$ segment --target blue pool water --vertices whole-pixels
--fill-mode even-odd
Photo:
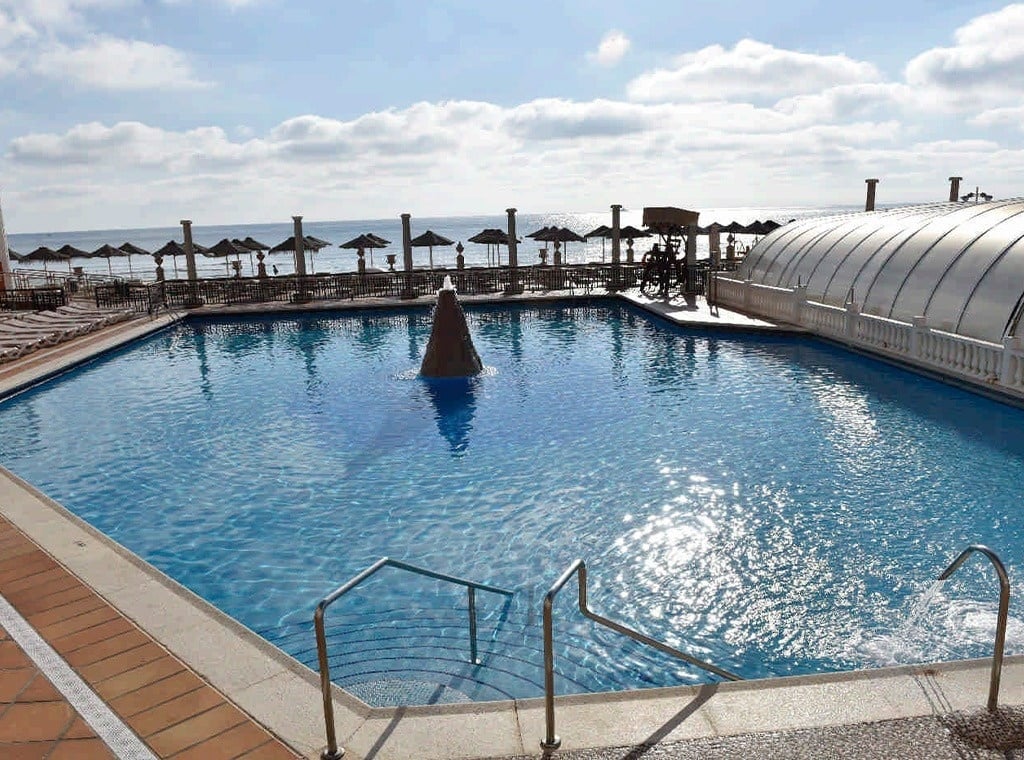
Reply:
[[[464,591],[388,569],[331,608],[328,616],[334,680],[379,703],[537,696],[542,693],[541,606],[544,592],[575,557],[588,561],[592,608],[749,678],[990,654],[996,597],[995,575],[980,559],[948,581],[920,625],[900,630],[910,606],[964,545],[985,542],[1002,555],[1013,580],[1020,577],[1024,517],[1018,488],[1024,453],[1024,413],[811,339],[700,332],[667,325],[623,304],[467,307],[469,326],[489,372],[469,381],[427,381],[415,376],[431,328],[428,309],[188,322],[0,403],[0,462],[148,561],[295,657],[315,667],[311,614],[317,600],[383,555],[515,590],[511,603],[479,594],[481,666],[469,665]],[[698,682],[707,676],[580,619],[571,583],[555,605],[559,693]],[[1024,629],[1013,607],[1007,651],[1022,651]]]

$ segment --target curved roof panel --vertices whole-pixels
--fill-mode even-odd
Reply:
[[[873,212],[853,213],[791,222],[759,240],[739,268],[738,276],[760,284],[790,288],[804,283],[810,300],[841,306],[851,294],[864,313],[906,321],[923,314],[929,326],[999,343],[1024,300],[1024,198],[976,204],[938,203]]]

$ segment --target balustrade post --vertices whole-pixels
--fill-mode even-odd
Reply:
[[[923,349],[923,340],[929,329],[927,325],[926,317],[922,316],[914,316],[912,319],[912,326],[910,338],[910,357],[914,359],[920,359]]]
[[[753,280],[751,279],[744,280],[743,300],[742,304],[745,312],[750,313],[753,297]]]
[[[846,304],[845,322],[844,329],[846,337],[852,341],[857,337],[857,321],[860,315],[860,308],[853,302],[849,300]]]
[[[1003,339],[1003,350],[1001,356],[1000,364],[999,381],[1001,385],[1012,388],[1015,384],[1015,364],[1019,365],[1022,357],[1022,346],[1020,337],[1006,335]]]
[[[803,310],[807,300],[807,285],[796,285],[792,291],[792,321],[794,325],[803,326]]]

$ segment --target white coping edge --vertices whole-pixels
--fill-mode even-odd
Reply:
[[[149,749],[92,690],[67,663],[4,598],[0,595],[0,623],[69,703],[92,728],[119,760],[158,760]]]
[[[318,675],[88,524],[25,481],[0,467],[0,512],[147,633],[290,746],[310,758],[316,758],[325,744],[321,695]],[[565,749],[629,746],[657,741],[671,741],[935,715],[956,710],[977,710],[986,703],[991,660],[976,660],[839,673],[559,697],[556,703],[556,725]],[[539,741],[545,734],[543,699],[373,709],[335,686],[333,693],[338,738],[348,757],[372,756],[378,760],[441,760],[539,754]],[[1005,659],[1001,704],[1024,704],[1024,654]]]

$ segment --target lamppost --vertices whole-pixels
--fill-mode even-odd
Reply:
[[[979,201],[992,201],[993,195],[983,192],[982,193],[976,185],[976,190],[961,197],[961,201],[966,202],[973,199],[976,205]]]

